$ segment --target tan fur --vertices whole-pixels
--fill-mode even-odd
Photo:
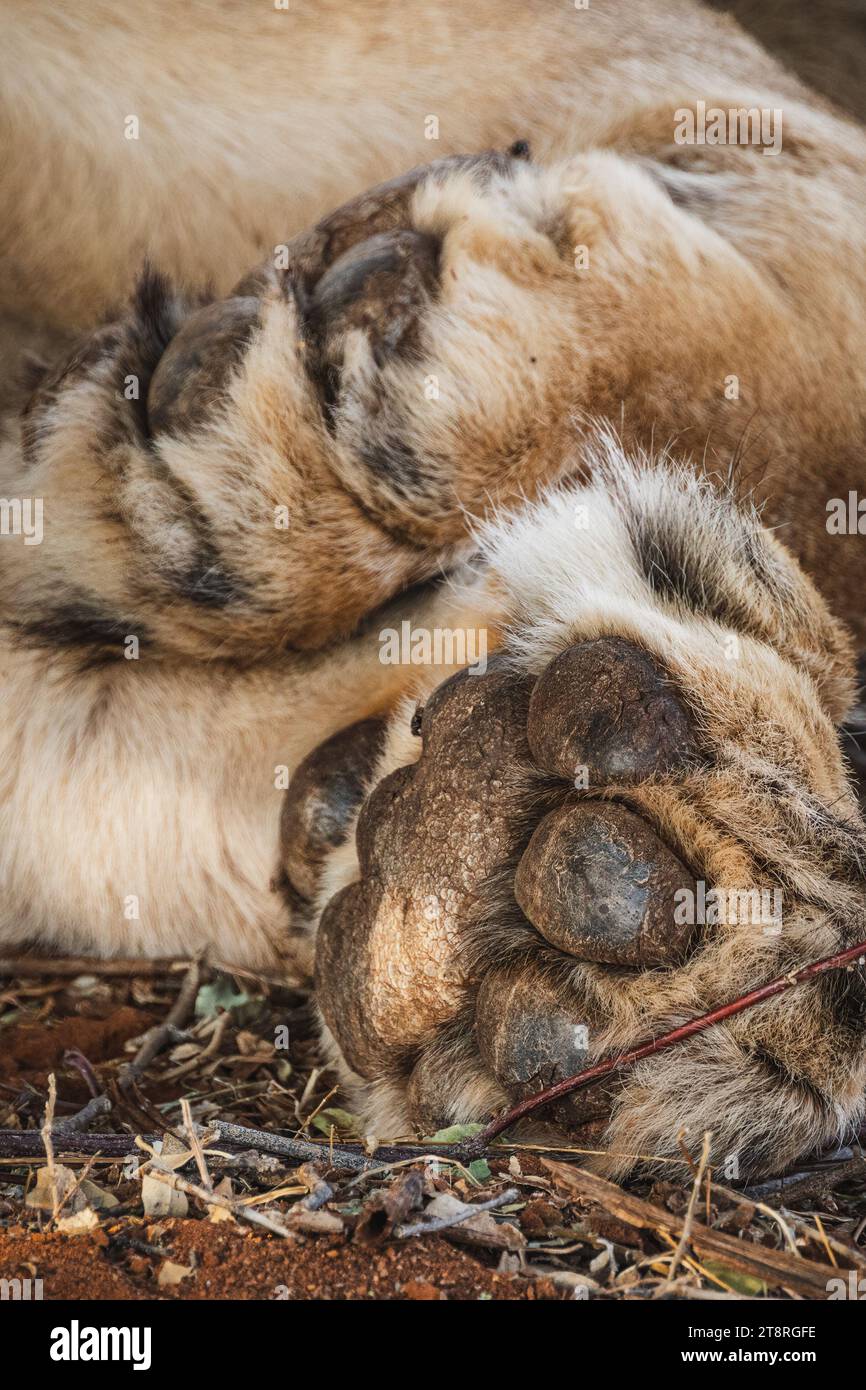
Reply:
[[[293,3],[288,12],[148,0],[125,11],[97,0],[81,12],[16,0],[5,6],[0,314],[14,343],[56,341],[59,354],[1,445],[0,496],[44,499],[44,543],[0,538],[3,691],[0,944],[36,940],[76,952],[182,954],[204,946],[242,965],[284,958],[308,970],[312,953],[307,911],[293,915],[279,890],[278,827],[283,780],[320,740],[367,714],[398,710],[379,773],[413,760],[403,721],[410,701],[448,673],[382,665],[379,632],[392,622],[485,625],[521,669],[534,671],[577,635],[620,634],[663,656],[702,717],[708,742],[731,753],[725,775],[635,793],[631,803],[723,882],[747,879],[756,857],[787,863],[794,893],[820,898],[818,916],[794,921],[789,946],[797,960],[835,937],[822,916],[852,910],[830,846],[808,839],[810,796],[857,828],[833,729],[853,703],[853,641],[863,643],[862,537],[827,532],[827,501],[866,489],[863,406],[866,353],[866,134],[798,81],[732,22],[685,0],[649,6],[494,3]],[[401,227],[439,246],[438,289],[419,306],[413,352],[379,352],[364,322],[339,333],[339,393],[328,421],[310,367],[320,358],[297,286],[327,268],[321,233],[302,232],[344,198],[436,156],[503,148],[528,137],[534,160],[483,158],[362,200],[343,216],[370,232]],[[665,520],[714,588],[729,588],[744,658],[720,669],[716,616],[670,612],[632,571],[616,490],[625,513]],[[650,972],[613,992],[586,967],[578,985],[600,991],[612,1020],[598,1047],[622,1044],[648,1017],[697,1007],[721,981],[734,992],[777,962],[771,950],[719,943],[663,988]],[[761,594],[730,552],[740,533],[704,485],[678,483],[641,453],[670,440],[695,473],[735,471],[779,539],[765,541],[786,583]],[[231,296],[214,311],[219,349],[197,391],[186,361],[176,371],[186,393],[174,429],[148,431],[147,394],[168,346],[196,325],[201,297]],[[674,143],[675,112],[696,102],[783,111],[783,151]],[[666,1141],[683,1106],[673,1062],[637,1076],[611,1130],[620,1146]],[[402,597],[384,617],[371,610],[472,555],[474,526],[492,512],[504,518],[465,592]],[[452,1115],[481,1111],[501,1093],[461,1046],[446,1104]],[[815,1040],[807,1072],[829,1076],[837,1126],[856,1114],[863,1080],[856,1058],[839,1074]],[[802,824],[781,823],[749,777],[770,765],[803,789]],[[588,482],[600,520],[576,561],[566,516],[583,494],[550,486]],[[402,1085],[378,1077],[377,1128],[410,1122]],[[322,902],[358,872],[349,846],[327,867]],[[598,420],[616,422],[615,456],[643,460],[637,472],[603,461]],[[725,1093],[734,1063],[715,1053],[708,1105]],[[798,1151],[830,1129],[825,1110],[789,1139]],[[149,278],[126,310],[145,255],[171,282]],[[231,337],[239,302],[252,307],[249,333]],[[123,138],[127,117],[139,119],[138,140]],[[439,139],[424,138],[428,116],[439,117]]]
[[[574,1018],[591,1021],[591,1058],[621,1051],[862,937],[866,836],[831,721],[846,702],[847,645],[814,590],[769,535],[757,533],[790,590],[786,607],[773,610],[769,591],[746,573],[744,538],[756,521],[662,459],[634,467],[609,435],[592,460],[595,482],[585,489],[568,488],[520,516],[490,527],[481,538],[484,562],[464,583],[472,620],[500,633],[515,673],[537,673],[572,643],[609,634],[629,638],[661,659],[698,720],[710,766],[632,786],[588,788],[589,797],[607,796],[638,811],[706,882],[735,891],[779,884],[784,897],[783,928],[777,935],[758,924],[735,923],[707,931],[694,955],[677,970],[621,971],[558,957],[515,919],[510,873],[498,891],[480,868],[473,885],[482,905],[482,935],[466,955],[478,928],[470,911],[430,918],[428,944],[402,939],[399,911],[369,925],[391,944],[380,965],[384,992],[389,959],[400,952],[406,1015],[397,1029],[410,1048],[411,1068],[394,1048],[392,1072],[371,1084],[347,1066],[328,1028],[325,1040],[374,1133],[410,1132],[414,1123],[479,1121],[507,1098],[460,1018],[473,1009],[479,983],[493,971],[503,996],[513,975],[546,970]],[[841,998],[849,991],[853,1017],[834,1013],[819,985],[806,987],[643,1064],[625,1079],[604,1137],[607,1170],[624,1173],[639,1155],[676,1156],[683,1125],[693,1137],[711,1129],[717,1161],[737,1160],[737,1171],[758,1171],[790,1160],[846,1131],[863,1115],[866,1051],[856,987],[842,979]],[[741,607],[727,623],[653,593],[635,558],[635,521],[643,514],[689,538],[694,576],[703,576],[709,593],[718,556],[726,557],[723,583]],[[375,782],[418,759],[421,740],[407,738],[407,709],[397,711]],[[347,885],[384,869],[375,859],[362,869],[347,847],[334,856],[322,890],[322,907]],[[418,1011],[418,986],[429,954],[444,954],[437,1023],[431,1029]],[[429,671],[417,681],[415,700],[429,700],[441,674]],[[424,819],[406,828],[423,851]],[[589,531],[575,530],[577,509],[588,510]],[[408,901],[415,881],[408,868],[400,881]],[[463,981],[456,995],[450,983],[457,963]],[[355,1042],[330,1016],[348,1051]]]

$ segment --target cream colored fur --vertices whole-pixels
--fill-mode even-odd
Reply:
[[[0,949],[23,943],[102,955],[211,953],[238,964],[309,971],[313,948],[307,913],[292,914],[279,890],[278,826],[284,779],[321,740],[364,716],[395,711],[378,777],[415,756],[405,717],[448,672],[382,665],[378,632],[404,615],[431,625],[484,625],[518,668],[535,672],[568,642],[606,632],[632,638],[668,663],[727,759],[725,777],[634,795],[640,813],[704,861],[708,877],[738,883],[760,855],[790,869],[792,894],[820,898],[820,911],[791,921],[791,959],[819,953],[833,934],[825,921],[863,906],[830,853],[803,829],[818,802],[860,833],[833,729],[853,702],[853,634],[863,642],[862,537],[827,533],[826,500],[866,486],[866,136],[737,27],[692,2],[565,4],[291,0],[290,10],[148,0],[125,9],[103,0],[78,8],[10,0],[3,13],[0,305],[8,364],[27,343],[80,353],[32,397],[24,427],[11,409],[0,456],[0,496],[44,498],[44,544],[1,538]],[[345,198],[439,155],[504,148],[528,137],[534,162],[421,180],[404,207],[406,225],[441,242],[440,292],[424,309],[421,355],[378,360],[364,330],[346,334],[338,404],[328,428],[308,376],[311,345],[273,253]],[[157,297],[167,339],[193,316],[196,293],[223,297],[257,259],[257,322],[195,426],[150,437],[121,393],[128,354],[152,372],[151,309],[125,307],[146,257],[173,280]],[[741,1134],[749,1087],[734,1029],[711,1056],[695,1044],[692,1070],[657,1064],[635,1075],[610,1130],[620,1150],[669,1145],[697,1085]],[[574,990],[596,992],[612,1018],[599,1050],[706,1003],[718,981],[746,986],[779,964],[765,941],[719,943],[663,986],[650,971],[616,992],[590,967],[576,967]],[[665,518],[716,586],[737,571],[737,601],[748,615],[736,663],[724,658],[725,625],[663,602],[635,566],[624,516]],[[797,1107],[784,1091],[762,1120],[781,1159],[857,1119],[864,1074],[855,1048],[840,1071],[807,1028],[802,1073],[829,1076],[836,1109]],[[785,579],[783,598],[756,592],[725,551],[742,534],[697,472],[726,470],[733,455],[778,539],[765,541]],[[783,152],[674,144],[674,112],[696,102],[783,111]],[[503,1098],[489,1074],[449,1054],[449,1114],[473,1118]],[[374,1081],[369,1116],[379,1132],[408,1127],[414,1116],[390,1075]],[[770,767],[788,775],[801,823],[781,822],[749,782]],[[481,542],[485,561],[424,600],[402,590],[469,562],[476,528],[491,513],[499,519]],[[350,841],[326,867],[322,903],[358,872]],[[653,451],[671,439],[692,480]],[[127,636],[142,639],[136,660],[120,654]],[[775,1011],[776,1037],[790,1042],[789,1020]],[[276,531],[273,511],[285,506],[292,526]],[[2,399],[19,404],[10,366]],[[578,531],[573,511],[586,505],[591,527]]]
[[[604,1017],[591,1039],[591,1061],[624,1050],[840,947],[840,930],[862,936],[866,837],[838,745],[835,722],[850,700],[844,635],[781,547],[745,512],[667,458],[627,460],[613,434],[602,429],[592,450],[592,484],[562,489],[520,514],[489,525],[479,538],[482,559],[463,580],[439,621],[487,626],[516,672],[539,673],[572,644],[607,635],[628,638],[660,659],[695,714],[716,762],[715,769],[587,795],[609,795],[639,811],[709,884],[738,891],[772,882],[784,886],[784,927],[777,935],[757,923],[717,927],[690,961],[677,970],[628,974],[590,964],[572,964],[567,983],[575,1018]],[[713,1154],[736,1170],[784,1163],[856,1129],[866,1109],[866,1040],[839,1032],[816,991],[807,987],[636,1067],[623,1084],[603,1140],[605,1169],[622,1174],[640,1157],[676,1157],[681,1135],[713,1134]],[[715,575],[743,600],[740,618],[723,624],[653,590],[635,555],[634,536],[640,517],[652,518],[684,540],[693,570],[712,591]],[[457,1051],[442,1040],[447,1014],[426,1036],[405,1024],[424,1065],[440,1075],[443,1124],[482,1120],[509,1098],[470,1043]],[[324,1044],[374,1134],[410,1133],[417,1119],[405,1078],[370,1082],[347,1067],[329,1028],[323,1027]],[[765,547],[789,596],[780,609],[757,581],[748,594],[737,568],[749,532]],[[420,756],[420,740],[409,735],[409,702],[397,710],[372,785]],[[321,907],[361,874],[352,839],[332,856],[322,887]],[[778,1086],[755,1058],[766,1047],[789,1070],[791,1090]],[[508,948],[508,928],[496,928],[496,904],[491,921],[488,970]],[[446,672],[426,671],[416,682],[412,699],[423,706]],[[459,954],[447,914],[437,924],[447,959]],[[782,801],[768,800],[761,784],[765,778],[784,783]],[[842,844],[860,873],[838,876]],[[393,925],[383,921],[371,927],[391,943]],[[464,978],[467,993],[478,983],[477,962]]]

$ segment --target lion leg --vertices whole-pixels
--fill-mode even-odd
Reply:
[[[326,1035],[376,1134],[486,1118],[491,1109],[732,999],[775,976],[851,945],[862,935],[866,835],[835,730],[853,697],[851,646],[810,583],[755,515],[676,467],[632,465],[610,444],[588,487],[566,491],[487,534],[485,567],[475,581],[476,618],[503,632],[502,651],[484,673],[464,671],[439,685],[431,672],[413,735],[405,709],[390,729],[377,783],[358,817],[354,850],[340,850],[327,877],[317,950],[317,984]],[[866,990],[860,968],[817,978],[642,1063],[605,1090],[571,1098],[550,1117],[573,1134],[594,1125],[610,1172],[670,1158],[711,1130],[713,1159],[744,1175],[769,1170],[846,1131],[861,1115],[866,1077]]]

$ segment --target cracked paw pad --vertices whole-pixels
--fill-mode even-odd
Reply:
[[[546,815],[535,830],[518,867],[514,887],[516,900],[529,920],[551,945],[577,958],[602,963],[646,968],[673,964],[685,958],[694,928],[675,922],[676,893],[696,886],[687,869],[642,819],[618,804],[586,802],[562,807]]]
[[[531,699],[527,730],[529,745],[535,761],[544,772],[573,780],[579,770],[585,769],[589,787],[615,782],[628,784],[681,767],[696,751],[693,721],[679,694],[654,660],[634,644],[619,638],[603,638],[576,644],[555,658],[540,676]]]

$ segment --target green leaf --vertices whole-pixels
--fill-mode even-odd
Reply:
[[[484,1126],[478,1123],[456,1125],[441,1129],[431,1136],[426,1136],[421,1142],[425,1144],[434,1143],[458,1143],[474,1137],[482,1131]]]
[[[311,1122],[314,1129],[329,1137],[333,1128],[342,1137],[364,1139],[363,1123],[359,1117],[341,1108],[334,1107],[324,1109],[314,1116]]]
[[[236,991],[231,981],[226,976],[219,976],[212,982],[201,986],[196,997],[195,1016],[204,1019],[213,1017],[221,1010],[237,1010],[250,1002],[250,997],[245,993]]]
[[[491,1171],[485,1159],[478,1159],[472,1161],[468,1166],[468,1171],[472,1178],[479,1182],[483,1182],[491,1178]]]
[[[731,1269],[720,1263],[703,1260],[703,1266],[707,1271],[735,1291],[750,1296],[766,1295],[767,1285],[763,1280]]]

